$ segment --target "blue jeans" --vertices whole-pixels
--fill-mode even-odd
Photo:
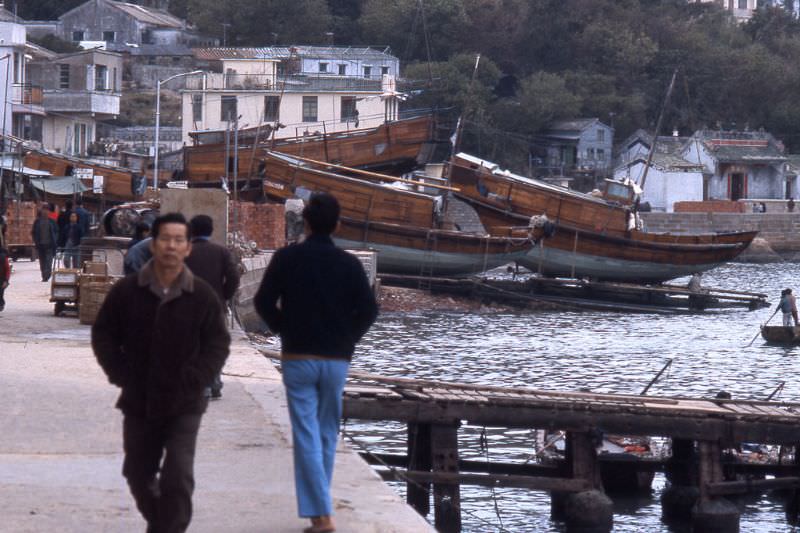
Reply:
[[[292,426],[295,481],[299,517],[306,517],[332,515],[332,502],[330,492],[342,407],[342,394],[350,363],[345,360],[307,360],[286,360],[282,362],[283,376]]]

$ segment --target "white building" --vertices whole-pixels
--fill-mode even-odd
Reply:
[[[11,22],[0,22],[0,81],[0,97],[4,103],[2,115],[0,119],[0,130],[4,136],[14,134],[14,113],[21,115],[25,112],[24,104],[26,100],[25,89],[26,85],[25,72],[26,31],[24,26]],[[41,93],[39,93],[39,99],[37,103],[41,105]],[[29,101],[31,95],[27,95]]]
[[[190,143],[189,131],[224,131],[236,118],[241,129],[267,125],[278,127],[276,137],[291,137],[320,132],[325,133],[377,126],[387,120],[396,120],[398,112],[395,78],[399,69],[399,60],[387,53],[368,48],[334,47],[277,47],[273,48],[211,48],[194,50],[198,63],[211,71],[186,79],[186,89],[182,91],[182,125],[184,143]]]

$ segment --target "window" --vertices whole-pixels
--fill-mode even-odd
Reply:
[[[597,152],[597,159],[600,161],[605,161],[605,150],[603,149],[597,149],[596,154]]]
[[[85,40],[85,31],[80,30],[82,31],[73,31],[72,34],[72,40],[73,42],[77,42]]]
[[[338,67],[338,75],[342,76],[346,75],[346,64],[339,64]]]
[[[371,67],[369,66],[364,66],[363,69],[363,77],[366,78],[370,78],[371,74]]]
[[[597,132],[597,141],[602,142],[604,142],[605,138],[605,130],[602,129],[598,129]]]
[[[302,122],[316,122],[318,114],[318,98],[315,96],[303,96],[302,103]]]
[[[356,98],[351,96],[342,96],[341,99],[341,121],[344,122],[350,121],[357,120],[358,113],[356,107]]]
[[[153,44],[152,41],[152,34],[150,30],[142,30],[140,36],[141,34],[141,43],[144,44]]]
[[[278,121],[279,117],[279,110],[280,98],[277,96],[265,96],[264,107],[264,121],[269,122],[273,122]]]
[[[70,64],[59,64],[59,89],[68,89],[70,86]]]
[[[103,36],[102,40],[111,43],[115,42],[115,32],[113,31],[103,31]]]
[[[225,121],[232,121],[236,119],[237,115],[237,97],[232,95],[223,95],[221,99],[221,115],[220,120]]]
[[[107,90],[108,86],[107,82],[108,68],[103,65],[95,65],[95,91],[103,91]]]
[[[320,62],[319,65],[319,72],[322,73],[327,73],[328,71],[328,63],[324,62]]]
[[[194,122],[202,122],[203,113],[202,112],[203,98],[203,94],[192,94],[192,114]]]
[[[738,8],[741,9],[748,9],[748,4],[747,0],[738,0]]]
[[[385,66],[381,67],[381,74],[384,75],[388,75],[389,73],[389,68],[388,66]]]

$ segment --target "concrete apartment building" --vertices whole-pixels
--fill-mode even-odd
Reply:
[[[186,79],[186,89],[182,91],[183,142],[190,143],[189,131],[224,131],[238,116],[239,128],[255,127],[262,123],[278,128],[276,137],[290,137],[319,132],[332,132],[377,126],[387,120],[396,120],[398,112],[395,83],[399,68],[399,60],[385,51],[370,48],[297,46],[293,47],[246,48],[208,48],[195,50],[196,65],[210,71]]]

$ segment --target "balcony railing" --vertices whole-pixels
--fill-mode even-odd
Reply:
[[[29,84],[13,84],[12,101],[13,104],[32,105],[43,105],[43,87]]]
[[[204,79],[203,75],[186,79],[186,88],[190,90],[202,90],[204,86],[208,90],[222,90],[241,91],[248,90],[310,92],[381,92],[385,80],[380,75],[368,78],[345,76],[311,74],[279,75],[271,74],[207,73]]]
[[[120,106],[120,94],[106,91],[84,91],[76,90],[46,89],[44,93],[43,104],[46,110],[59,112],[88,113],[118,115]]]

